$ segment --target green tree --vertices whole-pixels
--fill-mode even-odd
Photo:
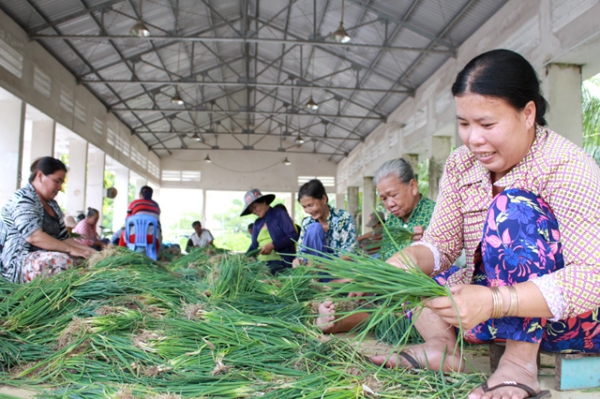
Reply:
[[[251,239],[247,232],[247,225],[255,220],[256,216],[252,214],[244,217],[239,217],[244,207],[244,203],[238,199],[234,199],[230,208],[225,212],[213,215],[215,220],[221,224],[220,233],[215,234],[215,246],[233,251],[246,251],[250,245]]]
[[[600,93],[600,74],[582,83],[582,115],[583,137],[583,149],[587,152],[600,164],[600,98],[597,93]]]
[[[185,250],[189,237],[194,231],[192,224],[195,220],[201,221],[201,212],[189,211],[183,213],[174,221],[167,226],[163,226],[164,232],[163,236],[166,242],[179,243],[182,250]]]
[[[128,188],[128,203],[130,203],[135,199],[137,198],[136,188],[134,184],[129,183]]]
[[[429,159],[425,159],[424,161],[418,164],[418,169],[416,172],[418,173],[417,178],[418,185],[418,189],[421,194],[426,197],[428,196],[429,186]]]

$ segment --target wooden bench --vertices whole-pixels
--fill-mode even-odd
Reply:
[[[553,356],[555,360],[555,389],[560,391],[567,390],[577,390],[600,387],[600,354],[565,354],[546,352],[541,352],[546,355]],[[490,366],[492,373],[496,370],[500,359],[506,349],[504,343],[493,343],[489,345],[490,355]],[[538,370],[540,366],[540,352],[538,352],[537,359]]]

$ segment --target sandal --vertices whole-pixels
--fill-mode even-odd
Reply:
[[[415,358],[405,351],[402,351],[397,354],[402,357],[412,366],[411,369],[416,370],[420,370],[423,368],[422,367]]]
[[[505,381],[492,387],[488,386],[487,382],[485,382],[480,386],[484,393],[486,393],[504,387],[516,387],[525,391],[529,395],[524,399],[540,399],[547,398],[551,397],[551,393],[547,390],[543,390],[537,393],[530,387],[524,384],[513,381]]]

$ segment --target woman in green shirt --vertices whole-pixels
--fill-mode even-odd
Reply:
[[[386,260],[400,250],[408,246],[414,241],[420,240],[424,231],[428,226],[435,206],[435,202],[419,193],[415,175],[410,164],[402,158],[387,161],[379,167],[374,178],[374,182],[377,187],[381,201],[386,209],[390,214],[385,223],[381,252],[381,259]],[[407,229],[413,232],[412,239],[400,238],[405,235],[400,234],[400,229]]]
[[[382,260],[386,260],[403,248],[420,239],[428,226],[436,203],[419,193],[416,179],[411,164],[402,158],[387,161],[381,165],[374,177],[374,181],[384,206],[390,214],[386,221],[383,233],[382,246],[380,252]],[[351,330],[368,317],[368,313],[357,313],[336,321],[335,316],[335,308],[332,301],[326,301],[319,305],[319,316],[315,324],[325,333],[333,333],[346,332]],[[399,239],[393,235],[398,232],[398,228],[411,230],[413,234],[411,239]],[[391,237],[387,236],[389,231]]]

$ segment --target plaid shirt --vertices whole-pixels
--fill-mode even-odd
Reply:
[[[593,159],[580,148],[558,134],[537,125],[535,139],[525,158],[495,184],[499,187],[528,190],[544,199],[551,207],[559,223],[565,268],[539,278],[531,275],[532,280],[539,288],[556,320],[575,316],[600,307],[600,209],[598,202],[600,195],[600,169]],[[464,247],[466,251],[467,263],[466,267],[449,278],[448,285],[471,283],[474,270],[474,253],[482,238],[483,226],[488,208],[492,201],[492,185],[489,171],[483,168],[466,147],[462,146],[449,156],[441,184],[439,197],[429,228],[425,232],[422,242],[433,250],[436,261],[435,270],[444,271],[451,267]]]

